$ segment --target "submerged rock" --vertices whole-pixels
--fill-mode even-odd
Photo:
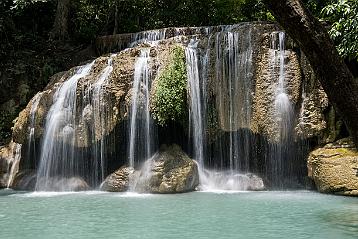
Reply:
[[[358,196],[358,153],[351,140],[349,139],[343,139],[333,143],[329,144],[310,153],[308,160],[308,176],[312,178],[314,181],[318,190],[323,193],[330,193],[342,195]]]
[[[147,161],[142,169],[141,174],[135,187],[137,191],[155,193],[180,193],[194,191],[199,183],[199,177],[197,164],[184,153],[178,145],[167,146],[163,145],[160,150],[160,151]]]
[[[16,190],[25,191],[33,191],[35,190],[36,180],[36,175],[37,177],[36,171],[32,170],[23,170],[16,174],[16,175],[13,182],[12,189]]]
[[[100,190],[112,192],[123,192],[128,190],[130,186],[131,176],[134,176],[135,172],[134,168],[130,167],[122,166],[122,167],[113,173],[109,175],[101,185]]]
[[[41,185],[41,190],[48,191],[85,191],[90,189],[90,187],[85,180],[79,177],[72,177],[68,178],[60,177],[54,177],[52,178],[42,178],[38,179],[37,184]]]

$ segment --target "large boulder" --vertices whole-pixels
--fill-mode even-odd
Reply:
[[[136,171],[131,167],[124,166],[119,169],[107,177],[101,186],[101,190],[113,192],[123,192],[131,189],[137,192],[146,193],[181,193],[195,190],[199,183],[199,177],[197,164],[184,153],[178,145],[173,145],[169,146],[162,146],[159,152],[145,162],[140,171]]]
[[[308,160],[308,176],[312,178],[314,181],[318,190],[323,193],[330,193],[342,195],[358,196],[358,153],[351,140],[349,139],[343,139],[333,143],[329,144],[310,153]]]
[[[100,189],[104,191],[115,192],[123,192],[129,190],[132,177],[133,176],[134,176],[136,171],[135,171],[133,167],[129,167],[123,166],[122,167],[113,173],[108,176],[102,184],[101,183]]]
[[[144,164],[139,178],[135,187],[137,191],[155,193],[181,193],[195,190],[199,183],[199,177],[198,168],[196,162],[189,158],[178,145],[173,145],[169,146],[163,145],[157,154],[156,154]]]

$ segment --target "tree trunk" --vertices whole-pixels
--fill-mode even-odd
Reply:
[[[338,53],[326,30],[321,24],[304,6],[301,0],[263,0],[272,12],[276,19],[292,38],[298,42],[302,50],[307,57],[310,63],[318,77],[330,101],[336,110],[342,117],[353,139],[356,146],[358,147],[358,84]]]
[[[117,33],[119,26],[119,16],[118,3],[116,3],[115,12],[114,24],[113,35],[117,34]]]
[[[53,28],[50,34],[50,38],[58,40],[63,41],[69,37],[68,32],[68,20],[70,5],[70,0],[58,0],[57,7],[54,24]]]

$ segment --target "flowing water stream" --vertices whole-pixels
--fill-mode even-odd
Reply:
[[[53,97],[53,103],[47,115],[46,119],[45,130],[42,144],[40,162],[37,173],[36,190],[49,190],[53,189],[53,183],[56,181],[55,177],[70,177],[76,174],[77,167],[74,149],[75,141],[75,129],[76,125],[75,121],[76,113],[76,93],[78,80],[88,75],[94,63],[93,62],[83,66],[79,67],[74,75],[59,86]],[[66,190],[66,185],[61,185],[62,190]]]
[[[150,56],[150,48],[142,48],[140,55],[135,64],[134,70],[135,68],[132,92],[132,98],[129,121],[130,121],[129,148],[129,166],[134,167],[138,166],[138,163],[150,158],[150,157],[154,152],[155,133],[153,121],[150,115],[150,104],[149,99],[150,97],[151,83]]]

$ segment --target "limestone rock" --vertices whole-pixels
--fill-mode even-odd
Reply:
[[[278,49],[273,49],[270,44],[271,38],[271,34],[265,34],[258,57],[256,69],[254,73],[256,81],[253,99],[253,111],[251,121],[251,129],[253,132],[261,134],[265,136],[272,142],[278,142],[280,137],[280,130],[279,113],[275,107],[275,102],[277,95],[277,88],[279,83],[280,73],[279,68]],[[285,71],[284,69],[285,84],[286,92],[292,106],[298,105],[301,93],[301,71],[298,54],[292,49],[286,49],[284,53]]]
[[[308,160],[308,176],[312,178],[314,181],[318,190],[323,193],[330,193],[344,195],[358,196],[358,153],[350,139],[343,139],[333,143],[329,144],[310,153]]]
[[[0,147],[0,188],[3,188],[7,187],[7,186],[11,171],[11,169],[13,166],[15,160],[14,160],[16,156],[16,147],[20,146],[20,150],[22,146],[11,141],[8,145]],[[18,162],[16,162],[17,164],[16,171],[13,172],[16,173],[18,168]],[[21,150],[20,152],[18,157],[22,156],[21,155]]]
[[[302,54],[300,63],[303,75],[302,84],[302,92],[303,90],[301,107],[298,119],[298,123],[295,129],[297,135],[301,138],[308,138],[316,136],[320,136],[322,132],[328,127],[327,123],[328,123],[324,113],[329,106],[328,98],[321,85],[319,79],[315,75],[313,70],[304,54]]]
[[[146,162],[146,163],[142,170],[136,186],[136,190],[141,192],[160,193],[180,193],[194,191],[199,183],[199,177],[197,164],[184,153],[178,145],[172,145],[170,146],[162,146],[159,152]]]
[[[109,175],[101,185],[100,190],[112,192],[123,192],[128,190],[130,186],[131,178],[135,173],[135,172],[134,168],[130,167],[122,166],[122,167],[113,173]]]

